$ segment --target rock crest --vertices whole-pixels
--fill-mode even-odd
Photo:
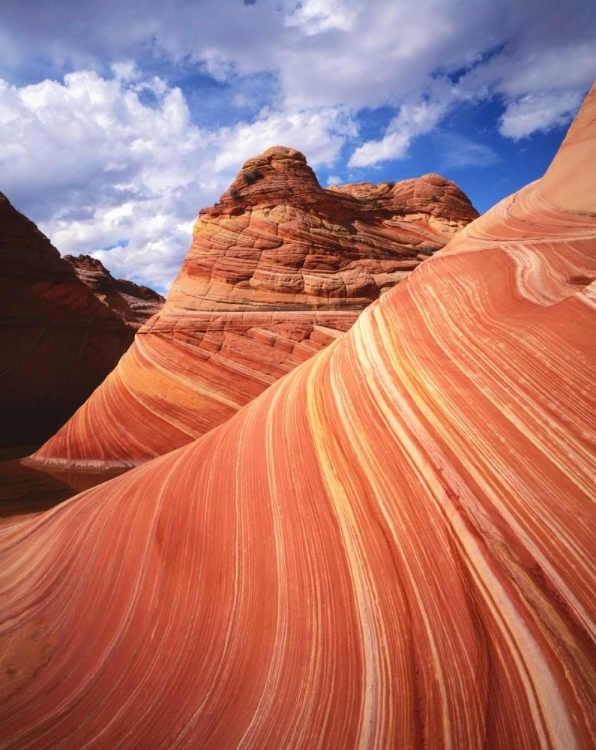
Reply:
[[[145,286],[138,285],[131,281],[123,279],[115,279],[99,260],[88,255],[81,255],[77,256],[65,255],[64,258],[74,269],[81,281],[88,286],[97,298],[115,312],[131,327],[136,330],[160,310],[166,300],[153,290]]]

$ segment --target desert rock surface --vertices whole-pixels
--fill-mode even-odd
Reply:
[[[81,255],[77,256],[65,255],[64,258],[74,269],[81,281],[88,286],[98,299],[119,315],[129,326],[136,330],[160,310],[165,300],[161,295],[148,287],[140,285],[125,279],[115,279],[99,260],[88,255]]]
[[[0,252],[2,263],[0,278],[0,349],[2,360],[0,371],[0,446],[30,445],[44,441],[63,424],[112,370],[132,341],[133,333],[115,313],[99,302],[93,294],[79,279],[71,266],[38,228],[12,205],[6,196],[0,193]]]
[[[134,465],[189,443],[230,418],[267,387],[347,331],[369,303],[397,284],[478,214],[456,184],[436,175],[381,186],[357,185],[331,190],[322,189],[303,154],[290,148],[275,147],[248,161],[216,206],[201,211],[195,226],[192,246],[162,310],[139,330],[134,344],[113,373],[65,427],[36,453],[32,460],[39,465],[56,466],[108,467]]]
[[[278,382],[227,422],[201,439],[73,499],[37,519],[5,527],[2,534],[0,642],[4,648],[0,734],[5,748],[346,748],[587,748],[596,746],[596,484],[596,337],[596,171],[595,89],[543,182],[537,182],[504,200],[362,313],[351,331]],[[568,162],[584,164],[577,191]]]

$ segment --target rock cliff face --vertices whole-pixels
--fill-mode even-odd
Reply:
[[[348,330],[363,309],[389,287],[394,286],[478,214],[456,185],[434,174],[402,183],[323,190],[301,152],[278,146],[248,161],[217,205],[201,211],[194,230],[193,244],[164,307],[138,334],[134,345],[113,373],[70,422],[33,457],[33,462],[52,465],[118,466],[136,464],[190,442],[226,420],[268,386]]]
[[[99,260],[87,255],[74,256],[65,254],[64,259],[73,267],[80,280],[89,287],[98,299],[116,313],[130,326],[136,330],[160,310],[166,300],[153,290],[145,286],[140,286],[130,281],[122,279],[115,279]]]
[[[362,314],[352,330],[202,439],[83,494],[37,519],[8,528],[2,541],[0,642],[6,650],[0,732],[5,748],[54,747],[299,748],[588,748],[596,746],[596,550],[593,533],[596,523],[596,391],[596,281],[596,93],[594,89],[547,177],[501,203]],[[576,160],[589,174],[567,169]]]
[[[2,363],[0,370],[0,446],[31,445],[45,440],[68,419],[113,368],[131,342],[133,334],[113,312],[100,303],[36,226],[12,206],[6,196],[0,194],[0,252],[2,263],[0,278],[0,348]]]

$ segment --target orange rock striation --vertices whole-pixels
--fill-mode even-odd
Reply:
[[[0,642],[6,651],[0,729],[4,748],[312,748],[587,748],[596,746],[596,394],[593,383],[596,366],[596,171],[596,92],[594,88],[546,177],[507,199],[471,225],[455,241],[364,312],[349,333],[277,383],[228,422],[197,441],[73,499],[39,518],[4,528],[0,577],[3,606]],[[585,165],[574,184],[567,169],[572,161]]]
[[[352,186],[341,190],[323,190],[301,152],[278,146],[248,161],[216,206],[201,211],[195,226],[193,244],[162,311],[138,332],[135,343],[114,372],[69,423],[32,457],[37,465],[103,467],[133,465],[182,446],[225,421],[274,382],[348,330],[365,306],[408,274],[478,214],[464,194],[451,182],[434,174],[396,184]]]
[[[151,317],[159,312],[165,301],[163,297],[153,290],[145,286],[138,285],[131,281],[123,279],[115,279],[99,260],[88,255],[81,255],[77,256],[65,255],[64,258],[74,269],[81,281],[88,286],[98,299],[116,313],[130,326],[136,330]]]
[[[29,445],[42,442],[58,429],[76,410],[114,367],[132,340],[133,334],[120,318],[98,301],[46,237],[0,193],[0,252],[2,263],[0,278],[0,446]]]

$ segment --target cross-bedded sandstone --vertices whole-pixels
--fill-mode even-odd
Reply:
[[[322,189],[302,153],[289,148],[275,147],[247,161],[218,203],[201,211],[194,228],[192,245],[162,310],[138,331],[135,344],[100,388],[64,428],[34,455],[33,462],[57,466],[74,465],[104,467],[136,464],[190,442],[227,419],[274,382],[349,329],[365,306],[397,284],[477,215],[468,198],[451,182],[434,174],[393,184],[348,186],[338,189]]]

